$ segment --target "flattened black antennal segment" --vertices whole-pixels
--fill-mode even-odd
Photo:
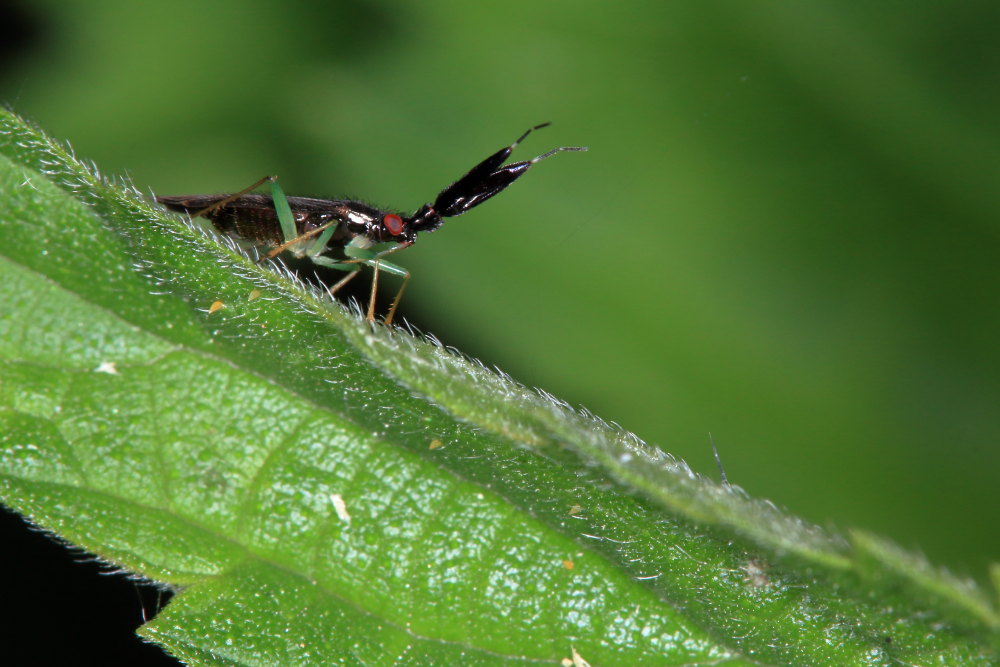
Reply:
[[[551,123],[544,123],[528,130],[519,139],[509,146],[499,151],[477,165],[460,179],[440,192],[435,201],[433,207],[442,218],[458,216],[494,196],[510,185],[534,164],[557,153],[567,151],[586,151],[587,147],[558,147],[532,159],[503,165],[512,150],[534,130],[547,126]]]
[[[507,165],[486,176],[472,186],[462,195],[458,195],[452,190],[447,191],[438,197],[434,207],[441,217],[455,217],[475,207],[502,191],[517,179],[533,164],[529,161],[524,161]]]
[[[476,165],[460,178],[439,193],[435,201],[434,208],[439,210],[443,216],[447,217],[459,214],[473,207],[462,203],[480,191],[483,184],[492,178],[498,170],[507,169],[501,165],[509,158],[516,146],[535,130],[546,127],[552,123],[547,122],[528,129],[517,140],[486,158]]]

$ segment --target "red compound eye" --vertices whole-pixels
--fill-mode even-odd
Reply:
[[[393,214],[388,214],[383,217],[382,222],[383,226],[391,235],[396,236],[400,235],[403,230],[403,222],[400,216]]]

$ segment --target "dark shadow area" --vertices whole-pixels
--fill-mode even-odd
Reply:
[[[151,618],[169,601],[170,593],[111,572],[111,567],[97,562],[88,554],[67,547],[28,524],[16,514],[2,508],[0,512],[0,542],[3,546],[3,603],[0,607],[0,625],[4,630],[5,641],[0,649],[0,665],[132,665],[176,667],[179,663],[155,646],[144,642],[134,634],[145,618]]]

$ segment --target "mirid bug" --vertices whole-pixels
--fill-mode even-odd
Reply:
[[[268,176],[236,194],[197,195],[156,197],[157,201],[169,209],[210,220],[218,230],[270,249],[264,258],[270,258],[287,249],[298,257],[307,257],[318,265],[348,271],[346,276],[329,289],[333,294],[357,275],[362,265],[373,266],[374,274],[367,319],[374,322],[375,296],[379,270],[403,277],[402,283],[384,320],[387,325],[391,323],[410,275],[405,269],[383,260],[384,256],[412,245],[418,233],[435,231],[448,218],[460,215],[499,193],[525,173],[534,164],[562,151],[585,151],[586,147],[558,147],[529,160],[504,164],[518,144],[534,131],[550,124],[545,123],[531,128],[510,145],[491,155],[438,194],[433,204],[424,204],[411,215],[386,211],[356,200],[334,200],[285,196],[274,176]],[[271,187],[271,196],[248,193],[268,182]],[[395,244],[380,252],[374,246],[388,243]]]

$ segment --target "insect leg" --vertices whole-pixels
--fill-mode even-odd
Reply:
[[[399,290],[393,300],[385,320],[386,326],[390,326],[404,291],[410,279],[410,273],[405,269],[389,262],[381,262],[381,258],[387,255],[412,245],[412,241],[407,243],[401,243],[393,247],[379,253],[373,259],[375,263],[375,275],[377,280],[378,271],[380,263],[383,269],[395,275],[402,276],[403,280]],[[369,311],[369,321],[373,320],[374,284]]]
[[[393,319],[403,293],[410,279],[410,275],[409,271],[397,265],[379,259],[385,253],[381,253],[375,258],[365,263],[374,267],[374,275],[367,319],[374,322],[374,309],[378,275],[381,270],[403,278],[402,283],[390,306],[389,310],[384,321],[387,326],[391,325]],[[393,250],[397,249],[401,246],[396,246]]]
[[[276,212],[281,227],[283,238],[286,244],[299,236],[297,229],[289,204],[283,190],[278,183],[276,177],[271,177],[270,180],[272,196],[272,202]]]
[[[375,258],[373,266],[373,277],[371,286],[371,290],[366,318],[368,322],[374,322],[374,312],[377,290],[379,271],[380,266],[378,259]]]
[[[318,227],[302,234],[288,239],[283,243],[269,251],[261,260],[271,259],[279,254],[291,246],[310,238],[319,235],[319,238],[311,245],[306,254],[313,258],[317,263],[324,264],[318,261],[318,253],[324,249],[330,237],[331,237],[340,221],[339,219],[334,218]]]
[[[266,182],[276,182],[277,177],[273,175],[269,175],[262,178],[250,186],[238,192],[217,201],[205,208],[190,214],[191,218],[203,217],[207,217],[207,214],[228,204],[258,188]]]
[[[318,265],[329,268],[346,271],[347,275],[332,286],[327,288],[328,293],[332,296],[360,273],[360,264],[354,263],[350,264],[343,262],[336,261],[326,257],[317,256],[312,258],[312,261]]]
[[[272,202],[281,226],[284,243],[269,251],[263,259],[271,259],[292,245],[298,243],[318,234],[317,238],[305,253],[311,257],[318,255],[325,247],[340,221],[335,217],[326,223],[303,234],[298,234],[294,218],[283,190],[278,183],[276,177],[271,177]]]
[[[355,257],[349,260],[343,260],[337,263],[341,265],[350,264],[363,264],[373,267],[374,273],[367,316],[368,321],[374,321],[374,314],[376,299],[376,294],[379,272],[383,270],[394,275],[401,276],[404,280],[391,305],[385,320],[386,326],[391,324],[404,290],[410,278],[410,273],[405,269],[394,264],[381,260],[385,256],[410,246],[413,242],[404,242],[377,253],[373,253],[366,249],[357,248],[353,250]]]
[[[410,272],[402,268],[387,262],[383,262],[382,267],[386,270],[393,272],[400,271],[395,275],[402,275],[403,279],[400,287],[390,306],[385,322],[386,326],[390,326],[405,289],[410,279]]]

